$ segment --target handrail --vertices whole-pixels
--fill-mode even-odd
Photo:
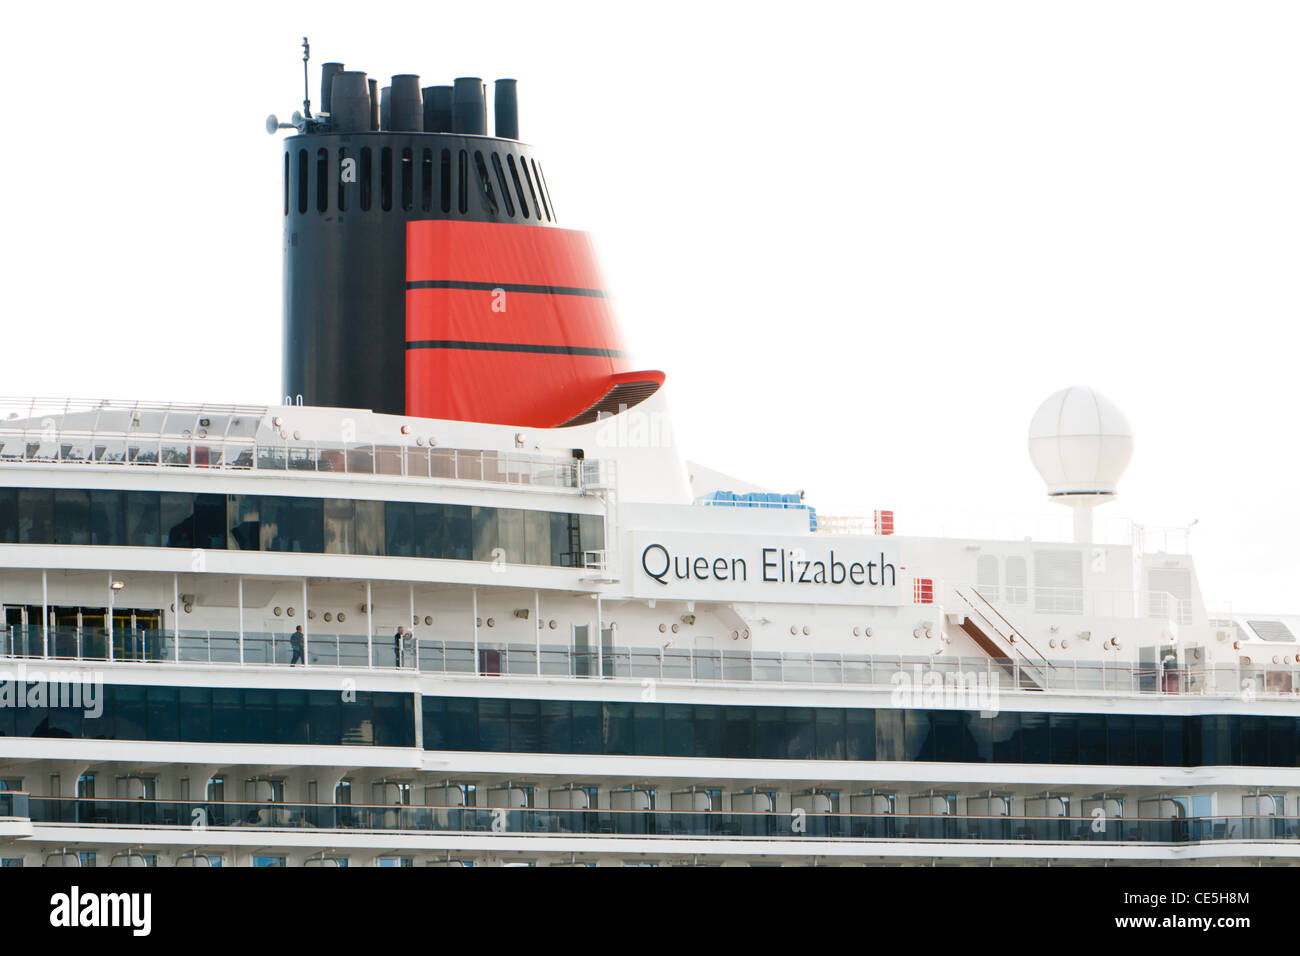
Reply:
[[[999,668],[1021,666],[1035,676],[1041,690],[1081,695],[1241,696],[1242,680],[1251,680],[1256,696],[1283,699],[1300,697],[1300,658],[1289,664],[1227,662],[1171,667],[1120,660],[1060,659],[1046,669],[1022,655],[972,657],[862,653],[671,648],[620,643],[602,652],[576,652],[568,645],[492,639],[481,633],[477,647],[470,637],[451,639],[419,635],[406,644],[399,668],[390,634],[308,633],[305,665],[292,665],[292,642],[288,631],[246,631],[241,644],[237,630],[181,630],[178,648],[170,631],[114,632],[114,646],[110,652],[105,628],[78,642],[67,632],[51,630],[48,645],[39,627],[0,630],[0,662],[9,667],[38,663],[55,667],[61,662],[89,662],[98,668],[149,666],[194,670],[204,668],[302,668],[317,671],[439,674],[456,680],[506,676],[518,680],[655,680],[703,685],[753,685],[858,688],[895,688],[899,673],[914,678],[917,670],[968,681],[985,681],[990,688]]]
[[[1049,661],[1021,635],[1020,637],[1041,660],[1035,662],[1017,646],[1016,639],[1003,634],[996,624],[964,594],[960,588],[954,588],[954,592],[968,607],[975,614],[979,615],[989,626],[994,634],[1004,642],[1031,671],[1032,676],[1032,669],[1042,669],[1045,664],[1047,668],[1055,669],[1055,665]],[[1045,675],[1039,675],[1036,679],[1038,683],[1043,684]],[[1020,633],[1011,628],[1016,635]]]
[[[1099,830],[1090,816],[1057,816],[887,813],[709,810],[639,810],[506,807],[444,807],[404,804],[301,804],[281,802],[32,797],[29,820],[38,826],[191,828],[194,812],[206,814],[205,828],[287,830],[298,828],[411,832],[471,832],[489,829],[499,832],[543,835],[557,833],[598,837],[643,837],[825,840],[959,840],[965,842],[1087,842],[1165,844],[1292,839],[1300,832],[1300,817],[1260,815],[1219,815],[1203,817],[1113,817]],[[796,814],[806,823],[802,828],[790,826]]]
[[[1015,637],[1031,649],[1040,659],[1043,663],[1049,666],[1054,666],[1001,612],[979,591],[978,587],[972,587],[971,591],[1007,626]],[[988,619],[986,614],[980,609],[981,615]],[[1014,642],[1008,641],[1010,643],[1014,646]]]

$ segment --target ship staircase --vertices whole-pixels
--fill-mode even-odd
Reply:
[[[1013,688],[1044,691],[1049,685],[1049,675],[1054,666],[976,587],[955,587],[958,611],[953,617],[961,619],[953,621],[1011,678]]]

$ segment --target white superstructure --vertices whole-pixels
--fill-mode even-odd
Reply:
[[[1165,534],[1114,520],[1094,530],[1089,507],[1113,495],[1133,445],[1123,414],[1090,389],[1054,394],[1032,419],[1029,448],[1053,495],[1078,509],[1073,535],[910,536],[883,510],[868,520],[819,516],[797,495],[777,495],[685,461],[674,445],[663,390],[636,407],[588,425],[549,429],[483,425],[322,408],[11,401],[0,408],[0,595],[6,621],[0,659],[0,858],[8,865],[305,865],[927,863],[1290,861],[1300,844],[1298,620],[1206,608],[1192,559]]]

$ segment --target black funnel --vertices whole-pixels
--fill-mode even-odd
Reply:
[[[366,73],[358,71],[343,71],[335,74],[332,81],[330,97],[332,125],[336,131],[347,132],[366,131],[370,125],[371,102]]]
[[[519,139],[517,91],[516,79],[499,79],[495,81],[494,94],[495,124],[495,136],[499,138]]]
[[[427,86],[423,91],[424,132],[451,132],[453,127],[453,86]]]
[[[487,135],[485,88],[481,78],[473,77],[455,78],[453,97],[453,132],[474,135]]]
[[[372,131],[379,131],[380,127],[380,99],[377,84],[377,80],[371,79],[369,81],[370,108],[369,129]]]
[[[424,131],[422,98],[418,75],[404,74],[393,76],[391,82],[389,128],[394,131],[413,132]]]

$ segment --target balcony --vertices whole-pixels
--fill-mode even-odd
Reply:
[[[1238,696],[1248,680],[1259,698],[1293,699],[1300,694],[1300,665],[1239,664],[1171,667],[1153,664],[1057,659],[1051,669],[1033,671],[1034,684],[1020,679],[1021,660],[1012,659],[794,652],[763,652],[617,645],[612,648],[577,650],[567,645],[490,642],[481,632],[479,640],[406,639],[399,652],[391,634],[308,634],[303,664],[295,665],[291,633],[181,629],[115,633],[111,645],[104,630],[51,627],[46,634],[36,627],[0,632],[0,659],[142,664],[184,667],[211,665],[356,670],[397,670],[460,677],[564,678],[726,684],[759,684],[896,690],[902,677],[918,688],[936,674],[945,689],[977,695],[1012,693],[1032,685],[1033,691],[1090,696]]]
[[[229,829],[375,831],[459,834],[487,833],[707,839],[912,841],[1010,843],[1086,843],[1182,845],[1224,841],[1279,841],[1300,839],[1300,818],[1223,816],[1172,819],[1118,818],[1097,829],[1093,820],[1075,817],[998,817],[947,815],[690,811],[451,808],[409,806],[208,802],[30,797],[30,821],[36,825]],[[0,794],[0,808],[6,796],[27,798],[25,794]]]

